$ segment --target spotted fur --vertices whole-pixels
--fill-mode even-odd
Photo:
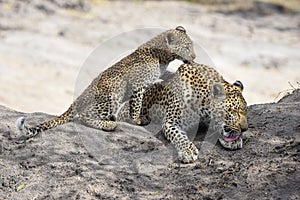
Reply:
[[[198,155],[198,150],[195,145],[191,142],[187,135],[187,131],[192,127],[200,122],[208,122],[213,131],[218,133],[220,143],[226,148],[232,150],[242,148],[242,132],[248,129],[247,118],[247,104],[242,94],[243,85],[239,80],[233,84],[226,82],[220,74],[214,69],[210,67],[193,62],[189,64],[184,64],[180,66],[175,74],[171,79],[167,80],[165,84],[159,83],[155,83],[146,90],[144,95],[141,112],[135,122],[140,125],[146,125],[150,123],[152,117],[157,118],[159,114],[162,121],[162,130],[166,138],[171,141],[179,152],[180,159],[186,163],[192,162],[196,160]]]
[[[89,126],[107,131],[113,131],[117,126],[116,115],[119,108],[125,99],[131,98],[130,103],[130,110],[132,114],[132,118],[136,118],[135,113],[139,113],[141,108],[141,101],[143,97],[144,89],[161,76],[166,70],[169,63],[175,59],[179,59],[183,61],[192,61],[195,57],[192,41],[182,26],[164,32],[142,45],[133,52],[103,72],[96,78],[92,82],[82,94],[77,98],[66,112],[60,116],[33,127],[27,127],[25,124],[25,118],[20,118],[17,124],[18,128],[28,137],[32,137],[37,135],[41,132],[71,121],[78,120]]]

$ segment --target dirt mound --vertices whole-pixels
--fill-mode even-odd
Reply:
[[[15,121],[19,116],[24,115],[28,117],[28,123],[35,123],[52,117],[43,113],[23,114],[0,106],[1,121],[0,126],[0,175],[0,199],[148,199],[298,199],[300,195],[300,120],[300,91],[296,90],[290,95],[284,98],[277,103],[255,105],[249,106],[249,118],[250,130],[244,134],[245,143],[243,150],[233,151],[224,150],[218,143],[206,155],[202,155],[195,163],[186,165],[178,163],[173,150],[168,143],[158,136],[142,127],[138,127],[126,124],[121,124],[117,131],[110,133],[92,129],[79,124],[70,123],[46,132],[36,138],[23,142],[15,127]],[[194,140],[197,147],[201,147],[203,140]]]
[[[300,89],[297,89],[293,91],[292,94],[293,95],[287,95],[281,98],[278,102],[279,103],[291,103],[298,102],[299,104],[300,100],[300,95],[297,95],[300,93]]]

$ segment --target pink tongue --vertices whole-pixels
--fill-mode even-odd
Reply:
[[[228,142],[232,142],[239,138],[239,136],[235,136],[230,138],[224,137],[224,141]]]

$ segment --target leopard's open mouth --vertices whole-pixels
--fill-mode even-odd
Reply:
[[[234,130],[227,126],[224,126],[223,129],[222,133],[219,139],[220,144],[225,148],[227,149],[234,150],[242,148],[243,141],[242,138],[242,133],[238,131]]]
[[[232,142],[238,139],[239,139],[240,135],[236,135],[231,137],[226,137],[224,136],[223,138],[225,142]]]

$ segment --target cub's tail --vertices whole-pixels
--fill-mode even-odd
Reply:
[[[69,109],[64,113],[63,114],[48,121],[42,123],[38,125],[33,127],[29,127],[25,125],[25,117],[22,117],[18,118],[17,123],[17,127],[25,136],[29,138],[33,137],[46,130],[53,128],[57,126],[68,122],[73,121],[74,111],[73,105],[71,105]]]

